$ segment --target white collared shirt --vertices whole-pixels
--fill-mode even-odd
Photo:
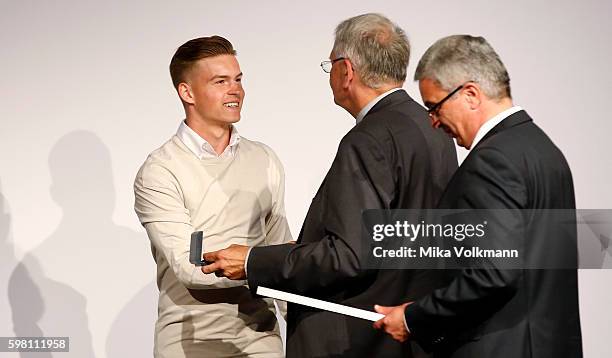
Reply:
[[[185,121],[182,121],[177,131],[176,135],[199,159],[214,158],[222,158],[234,156],[238,144],[241,138],[237,131],[236,127],[232,125],[229,144],[219,156],[210,144],[187,125]]]
[[[470,148],[470,152],[484,137],[484,136],[498,124],[506,118],[515,113],[523,109],[519,106],[514,106],[499,113],[481,125],[481,126],[478,130]]]
[[[385,97],[390,94],[397,91],[403,89],[400,87],[398,88],[394,88],[390,90],[383,93],[371,101],[364,107],[361,110],[356,117],[356,124],[358,124],[377,103]]]

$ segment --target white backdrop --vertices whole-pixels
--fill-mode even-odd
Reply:
[[[238,128],[243,136],[270,144],[284,163],[287,177],[286,206],[292,232],[297,235],[309,204],[332,159],[338,143],[355,121],[333,102],[327,78],[318,64],[329,55],[335,25],[345,18],[366,12],[383,12],[407,31],[413,47],[409,77],[425,49],[443,35],[466,33],[485,36],[498,51],[510,73],[515,103],[524,107],[564,152],[573,170],[578,208],[611,208],[612,192],[607,185],[612,173],[612,161],[606,141],[612,129],[606,106],[612,84],[611,61],[612,3],[608,1],[450,1],[425,2],[393,1],[376,4],[372,1],[245,2],[231,1],[22,1],[0,2],[0,217],[0,336],[71,336],[71,357],[145,357],[151,355],[153,324],[156,313],[155,267],[145,234],[133,212],[132,180],[147,154],[173,135],[184,113],[170,82],[168,63],[177,46],[191,38],[216,34],[229,38],[238,50],[247,98]],[[609,326],[612,315],[607,309],[612,299],[612,270],[583,270],[580,274],[580,296],[585,357],[612,357]],[[416,86],[410,79],[404,88],[416,99],[420,100]],[[35,357],[53,357],[39,353]]]

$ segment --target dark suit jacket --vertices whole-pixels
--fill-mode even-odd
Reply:
[[[555,270],[502,270],[466,269],[461,272],[451,284],[407,307],[404,317],[414,337],[425,349],[432,350],[442,357],[582,357],[578,303],[577,269]],[[575,209],[575,201],[571,172],[562,153],[524,111],[519,111],[505,119],[490,131],[468,156],[452,178],[440,202],[439,208],[506,209],[520,209],[523,213],[521,219],[525,235],[517,235],[518,247],[523,247],[533,263],[540,265],[547,263],[549,267],[577,267],[576,232],[560,237],[554,226],[542,225],[548,211],[538,209]]]
[[[425,294],[446,283],[437,271],[365,270],[360,262],[362,209],[433,208],[457,165],[455,149],[451,139],[441,131],[432,129],[425,110],[410,98],[405,91],[401,90],[390,94],[377,103],[359,124],[349,131],[342,140],[332,165],[311,204],[296,245],[282,245],[252,248],[248,263],[248,283],[253,290],[260,285],[373,311],[373,304],[396,305]],[[372,322],[290,304],[288,310],[287,357],[411,357],[411,346],[397,343],[384,333],[373,329]]]

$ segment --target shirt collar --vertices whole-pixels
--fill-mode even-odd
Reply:
[[[499,113],[490,119],[483,123],[477,132],[475,137],[472,143],[470,151],[481,141],[484,136],[498,124],[511,115],[523,109],[519,106],[514,106],[510,108]]]
[[[235,126],[231,125],[231,131],[229,145],[225,148],[224,152],[219,155],[215,152],[213,148],[206,140],[201,137],[183,121],[182,121],[176,133],[177,137],[184,143],[186,147],[196,155],[199,159],[208,158],[225,157],[234,155],[238,144],[241,138]]]
[[[383,93],[372,100],[364,107],[361,110],[358,114],[356,118],[356,124],[358,124],[377,103],[385,97],[390,94],[397,91],[403,89],[401,88],[394,88],[390,90]]]

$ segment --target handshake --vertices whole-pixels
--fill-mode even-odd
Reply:
[[[312,307],[329,310],[333,312],[347,314],[365,319],[378,318],[372,326],[376,329],[382,329],[399,342],[408,341],[410,333],[405,323],[404,316],[404,309],[413,302],[391,307],[375,305],[374,309],[380,315],[374,315],[369,311],[365,311],[361,314],[357,311],[364,311],[353,308],[282,292],[268,289],[268,291],[282,294],[274,298],[283,299],[295,303],[308,305]],[[242,280],[247,278],[245,263],[251,247],[233,244],[224,249],[202,254],[203,235],[202,230],[192,233],[190,251],[190,262],[201,267],[202,273],[207,274],[213,273],[219,277],[225,277],[232,280]],[[289,245],[296,243],[292,240]]]

